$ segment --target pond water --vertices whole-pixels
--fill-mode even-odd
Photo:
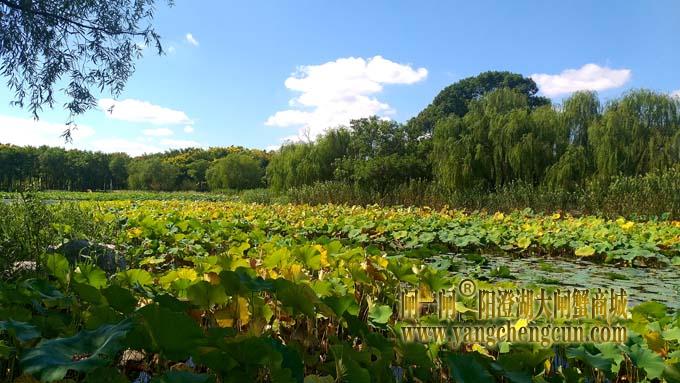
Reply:
[[[585,288],[624,288],[628,294],[628,301],[630,306],[649,301],[656,301],[676,310],[680,309],[680,267],[670,266],[662,268],[643,268],[621,267],[584,261],[559,258],[533,257],[520,257],[508,255],[442,254],[430,259],[431,265],[437,268],[451,271],[455,275],[492,281],[512,281],[522,286],[536,285],[544,287]]]

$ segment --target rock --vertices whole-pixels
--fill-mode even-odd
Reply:
[[[119,364],[121,367],[125,367],[129,363],[136,363],[138,364],[143,362],[146,357],[146,353],[142,351],[135,350],[129,349],[125,349],[121,357]]]
[[[116,251],[114,245],[106,244],[92,243],[86,240],[73,240],[47,250],[51,253],[63,254],[70,264],[74,265],[79,262],[91,261],[107,273],[112,274],[126,268],[126,263],[123,256]]]
[[[29,271],[35,271],[37,266],[35,261],[16,261],[18,262],[14,262],[10,271],[10,275],[12,275],[20,272]]]

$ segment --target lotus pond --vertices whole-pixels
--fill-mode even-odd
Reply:
[[[89,239],[105,242],[127,261],[124,270],[102,270],[91,259],[72,262],[60,253],[38,254],[38,268],[32,276],[0,281],[0,351],[1,377],[9,381],[172,382],[594,382],[680,380],[680,317],[679,313],[680,221],[641,222],[517,211],[510,214],[405,208],[245,204],[236,202],[170,201],[137,201],[80,202],[65,211],[60,203],[47,206],[54,211],[50,227],[63,243],[84,236],[68,217],[76,209],[87,213],[95,227],[105,229],[106,237]],[[621,321],[629,330],[626,343],[537,345],[533,344],[488,345],[468,344],[450,348],[447,344],[406,342],[400,335],[399,294],[405,285],[431,292],[454,285],[464,276],[488,282],[546,286],[623,287],[630,291],[630,315]]]

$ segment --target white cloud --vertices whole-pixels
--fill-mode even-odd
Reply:
[[[269,126],[288,127],[300,127],[298,137],[308,136],[314,138],[326,129],[348,124],[350,120],[374,115],[387,116],[396,112],[388,104],[378,100],[375,95],[381,93],[385,84],[411,84],[421,81],[427,77],[427,71],[424,67],[415,69],[409,65],[396,63],[378,56],[369,59],[348,57],[318,65],[301,66],[295,73],[285,80],[285,87],[301,94],[289,101],[291,109],[276,112],[266,120],[265,124]]]
[[[64,140],[60,135],[67,129],[67,125],[56,123],[51,123],[44,120],[35,120],[31,118],[25,118],[6,116],[0,115],[0,143],[8,143],[21,146],[29,145],[33,146],[50,145],[48,146],[73,147],[71,144],[66,144]],[[95,130],[87,125],[77,125],[77,128],[72,130],[71,133],[74,145],[78,145],[83,138],[89,137],[95,134]]]
[[[190,33],[187,33],[185,36],[186,41],[192,45],[194,46],[198,46],[199,44],[198,40]]]
[[[677,90],[671,93],[671,96],[674,97],[680,98],[680,89]]]
[[[276,150],[280,149],[281,145],[270,145],[265,148],[266,151],[278,151]]]
[[[143,130],[144,135],[131,139],[113,136],[105,137],[95,136],[95,130],[87,125],[77,125],[77,129],[72,130],[72,143],[67,143],[60,136],[68,126],[58,123],[53,123],[42,120],[36,121],[31,118],[24,118],[0,115],[0,144],[12,144],[20,146],[39,146],[44,145],[69,149],[76,149],[107,152],[125,152],[133,156],[149,153],[163,152],[169,149],[175,149],[191,147],[205,147],[201,143],[189,140],[177,140],[166,138],[168,130],[172,135],[172,130],[164,128]]]
[[[578,69],[567,69],[556,75],[546,74],[532,74],[530,77],[536,82],[542,93],[549,97],[553,97],[558,95],[571,93],[580,90],[588,90],[599,91],[621,87],[631,79],[631,69],[614,69],[606,67],[602,67],[596,64],[590,63]]]
[[[190,124],[194,122],[187,116],[185,112],[171,109],[152,104],[148,102],[134,99],[127,99],[119,101],[107,98],[105,99],[100,99],[98,104],[108,118],[125,121],[148,123],[159,125]]]
[[[162,136],[170,136],[174,134],[174,133],[171,129],[165,128],[158,128],[156,129],[145,129],[142,131],[145,136],[161,137]]]
[[[193,126],[191,125],[186,125],[183,129],[184,132],[187,133],[193,133],[195,130]]]
[[[176,52],[176,48],[172,45],[170,45],[167,49],[167,53],[172,54],[174,54]]]

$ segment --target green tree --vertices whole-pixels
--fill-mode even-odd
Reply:
[[[584,186],[585,182],[590,175],[590,171],[585,147],[580,145],[571,145],[555,164],[548,168],[546,174],[545,183],[553,190],[564,190],[572,192]]]
[[[369,118],[364,118],[351,121],[349,129],[350,135],[346,155],[336,161],[335,178],[342,181],[348,181],[365,190],[383,193],[411,180],[429,178],[427,164],[408,151],[408,137],[404,126],[392,120],[385,120],[374,116]]]
[[[206,171],[206,177],[210,190],[227,189],[235,189],[237,190],[250,189],[261,187],[264,174],[264,169],[258,160],[246,154],[231,154],[223,158],[215,161]]]
[[[140,190],[169,191],[176,189],[179,172],[178,168],[174,165],[163,161],[159,158],[151,158],[143,160],[134,161],[130,164],[129,169],[128,185],[131,189]]]
[[[565,145],[565,137],[556,112],[549,106],[533,108],[528,96],[510,88],[500,88],[469,104],[469,111],[462,119],[454,114],[438,122],[435,126],[432,157],[435,178],[439,184],[452,191],[471,189],[486,189],[502,186],[515,181],[522,181],[532,184],[538,184],[543,180],[547,168],[557,161]]]
[[[269,186],[278,193],[294,187],[312,184],[316,182],[332,180],[338,165],[338,161],[347,154],[351,137],[349,129],[341,128],[334,130],[330,130],[317,138],[316,143],[295,143],[283,145],[272,157],[266,169],[266,176]]]
[[[42,147],[38,150],[42,152],[38,155],[38,159],[40,168],[41,187],[49,189],[63,189],[65,187],[70,175],[70,170],[68,167],[66,151],[61,148]]]
[[[666,168],[679,161],[678,140],[680,128],[680,118],[678,100],[667,95],[645,90],[638,90],[629,93],[619,100],[611,102],[607,107],[600,122],[592,126],[588,135],[592,148],[597,175],[605,181],[615,175],[636,175]]]
[[[191,162],[187,165],[187,172],[188,176],[192,179],[197,189],[202,191],[205,190],[207,185],[206,174],[207,171],[210,166],[210,162],[205,159],[198,159]]]
[[[587,91],[581,91],[575,93],[564,102],[563,109],[564,111],[562,115],[569,135],[569,142],[574,145],[578,145],[588,148],[588,130],[593,123],[597,122],[600,116],[600,103],[595,92]]]
[[[128,171],[128,167],[130,160],[129,156],[124,153],[115,153],[112,154],[108,165],[111,176],[111,184],[112,188],[117,189],[123,189],[127,187]]]
[[[463,79],[445,88],[438,94],[430,105],[408,122],[408,132],[413,137],[431,134],[437,121],[452,114],[461,117],[467,114],[471,102],[479,99],[486,94],[497,89],[505,88],[512,89],[526,96],[528,103],[532,108],[550,104],[547,98],[536,96],[538,88],[534,81],[519,74],[508,72],[488,71],[475,76]]]

